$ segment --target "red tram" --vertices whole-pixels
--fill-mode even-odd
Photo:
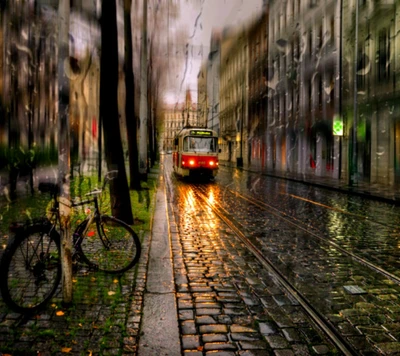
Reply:
[[[218,137],[215,131],[200,127],[184,127],[177,135],[174,140],[173,163],[173,168],[177,175],[184,177],[193,176],[203,176],[208,178],[212,178],[216,176],[218,171]]]

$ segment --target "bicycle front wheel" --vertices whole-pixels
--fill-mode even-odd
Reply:
[[[34,312],[44,306],[52,297],[56,291],[61,278],[61,265],[60,236],[54,229],[53,225],[49,223],[43,223],[28,226],[19,230],[12,241],[5,250],[0,263],[0,289],[4,302],[14,311],[24,314]]]
[[[86,226],[88,221],[85,221],[78,227],[77,232],[80,236],[85,230],[86,232],[78,248],[84,261],[88,264],[94,266],[100,270],[109,273],[121,273],[133,267],[139,259],[141,251],[140,241],[137,235],[130,226],[122,221],[110,216],[101,216],[98,220],[96,218],[87,229]]]

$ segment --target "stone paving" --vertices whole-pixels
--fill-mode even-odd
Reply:
[[[138,343],[143,306],[143,298],[146,282],[149,252],[150,232],[141,230],[138,235],[142,242],[142,251],[139,263],[132,269],[119,276],[111,275],[99,272],[88,271],[85,265],[80,265],[77,272],[73,278],[73,306],[69,308],[63,307],[61,287],[56,293],[51,302],[44,310],[31,315],[24,316],[9,311],[0,297],[0,355],[28,356],[35,355],[47,356],[58,355],[137,355]],[[7,243],[7,236],[0,236],[1,247]],[[23,190],[19,190],[19,194],[25,194]],[[24,190],[24,183],[19,186]]]
[[[275,187],[268,186],[268,194],[263,193],[262,182],[256,188],[247,175],[238,176],[232,181],[231,176],[220,174],[218,183],[212,189],[214,202],[222,202],[231,219],[238,221],[254,245],[312,302],[314,307],[327,317],[349,341],[360,354],[392,354],[400,352],[400,334],[396,332],[399,321],[399,310],[400,285],[362,263],[357,262],[352,255],[347,255],[327,241],[334,241],[343,249],[367,259],[379,267],[396,266],[393,256],[397,256],[397,243],[399,235],[398,229],[388,229],[384,222],[398,219],[398,209],[384,204],[363,202],[358,199],[344,198],[336,194],[334,202],[336,208],[327,213],[327,206],[323,209],[318,204],[330,199],[328,192],[307,188],[308,205],[298,210],[300,203],[295,203],[286,196],[301,195],[293,185],[279,184]],[[241,189],[257,198],[264,197],[263,201],[268,202],[270,207],[266,210],[258,208],[241,199],[237,195],[224,187],[230,187],[235,193]],[[302,224],[311,217],[315,220],[312,224]],[[319,234],[326,238],[331,237],[325,242],[315,236]],[[326,230],[330,222],[334,228],[329,231],[323,231],[323,225]],[[288,214],[276,214],[275,208]],[[342,206],[339,202],[342,198],[347,201]],[[381,211],[382,214],[373,215],[372,211]],[[366,204],[369,208],[366,213],[363,209]],[[243,181],[247,183],[247,189],[242,186]],[[312,198],[317,205],[309,204]],[[280,215],[286,218],[286,222],[278,217]],[[209,193],[204,187],[204,192],[208,197]],[[314,235],[306,233],[308,228]],[[298,227],[291,225],[289,221],[295,223]],[[320,210],[326,210],[323,215]]]
[[[118,355],[121,351],[125,355],[136,355],[140,326],[143,297],[147,271],[148,245],[148,235],[144,238],[142,246],[143,250],[141,259],[137,267],[127,272],[119,278],[98,272],[94,273],[87,273],[83,268],[74,278],[74,308],[64,308],[61,303],[61,293],[54,297],[51,304],[42,311],[30,316],[23,316],[9,311],[0,298],[0,354],[23,355],[39,355],[43,356],[54,355]]]
[[[197,201],[186,184],[177,184],[170,181],[171,173],[167,167],[164,177],[168,184],[167,190],[169,227],[171,238],[176,301],[182,355],[252,356],[271,355],[282,356],[340,354],[319,329],[310,321],[300,305],[286,295],[271,276],[235,237],[233,232],[219,221],[212,211]],[[22,319],[20,315],[8,311],[0,299],[0,354],[25,355],[137,355],[141,333],[141,325],[149,262],[151,235],[143,234],[142,256],[137,268],[126,273],[120,278],[89,272],[82,266],[75,279],[75,308],[71,309],[62,308],[60,292],[45,311]],[[217,201],[225,200],[226,206],[239,217],[246,220],[255,237],[268,242],[263,249],[278,264],[284,266],[302,281],[318,290],[324,286],[328,288],[322,295],[329,295],[328,301],[334,301],[330,319],[363,355],[400,353],[400,324],[399,289],[388,282],[377,278],[375,284],[365,284],[367,274],[360,269],[349,273],[350,261],[342,262],[333,253],[327,258],[318,256],[313,244],[292,245],[270,239],[280,229],[282,237],[300,239],[301,233],[289,229],[272,218],[241,206],[234,200],[228,200],[226,191],[219,193],[215,187],[208,192]],[[338,293],[335,287],[343,287],[344,282],[363,283],[368,286],[368,293],[360,295]],[[301,261],[296,264],[289,259],[297,254],[300,248],[305,248]],[[330,268],[339,262],[341,269],[334,271],[324,266],[327,261]],[[288,246],[293,247],[293,253],[284,255]]]
[[[261,265],[234,236],[233,232],[222,225],[213,213],[190,197],[190,192],[181,187],[181,193],[169,202],[174,268],[177,297],[178,317],[180,325],[183,351],[187,355],[211,355],[218,351],[222,355],[292,355],[327,354],[337,351],[317,328],[312,324],[298,304],[286,297],[284,293],[275,283]]]

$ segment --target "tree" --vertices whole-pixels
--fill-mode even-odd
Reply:
[[[141,188],[140,181],[137,139],[137,124],[135,114],[134,105],[135,101],[134,82],[132,40],[131,12],[132,4],[132,0],[124,0],[124,8],[125,50],[125,82],[126,94],[125,109],[127,133],[129,158],[130,178],[130,189],[138,190]]]
[[[62,272],[63,300],[66,304],[72,302],[72,238],[70,234],[70,206],[66,204],[70,199],[70,183],[69,179],[70,159],[69,119],[68,109],[69,105],[69,81],[64,70],[64,63],[69,60],[69,44],[68,40],[69,24],[69,15],[70,9],[68,0],[62,0],[59,4],[58,13],[59,11],[58,44],[59,48],[58,55],[58,88],[59,92],[58,125],[59,138],[58,147],[59,160],[58,163],[58,184],[60,188],[60,200],[64,202],[59,208],[61,221],[60,220],[61,230],[61,256]]]
[[[126,174],[123,150],[119,123],[118,104],[118,39],[116,15],[116,5],[115,0],[102,0],[101,30],[100,85],[100,117],[103,124],[104,134],[105,155],[108,170],[118,170],[118,176],[110,182],[111,206],[113,215],[129,224],[133,224],[133,218],[128,184]]]
[[[147,134],[148,124],[148,104],[147,100],[148,94],[148,61],[147,44],[148,40],[147,35],[147,0],[143,0],[143,17],[142,34],[141,51],[140,74],[140,115],[139,138],[139,168],[140,174],[147,177],[147,163],[148,158],[147,154],[148,146],[148,138]]]

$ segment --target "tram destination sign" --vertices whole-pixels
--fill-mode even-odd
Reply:
[[[213,135],[211,131],[204,130],[198,129],[194,130],[190,130],[190,135],[195,136],[211,136]]]

